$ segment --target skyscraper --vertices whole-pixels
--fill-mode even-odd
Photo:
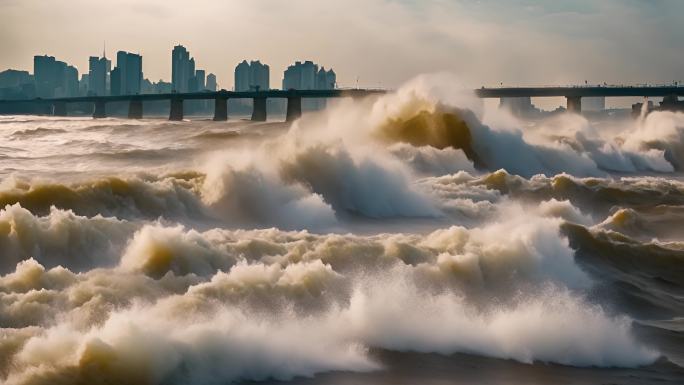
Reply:
[[[57,86],[56,80],[57,76],[56,72],[57,70],[54,57],[45,55],[41,56],[36,55],[34,58],[34,75],[36,86],[36,92],[39,97],[51,97],[54,95],[54,91]]]
[[[124,51],[119,51],[117,54],[117,64],[115,69],[111,71],[111,95],[127,95],[138,94],[141,92],[141,88],[143,76],[142,71],[142,56]]]
[[[64,62],[57,60],[53,57],[45,55],[43,56],[34,56],[34,70],[37,95],[40,97],[53,97],[78,96],[78,70],[73,66],[71,66]]]
[[[172,51],[172,85],[175,92],[189,92],[195,75],[195,65],[194,58],[191,58],[189,53],[186,48],[180,45],[176,45]]]
[[[311,61],[302,62],[298,61],[293,65],[289,66],[284,73],[282,86],[283,90],[294,89],[308,90],[315,89],[334,89],[336,86],[336,74],[332,69],[327,72],[323,66],[319,69],[318,65]]]
[[[64,81],[63,96],[68,97],[73,97],[79,95],[79,80],[78,71],[75,67],[70,65],[66,65],[64,72]]]
[[[172,83],[173,91],[181,93],[184,92],[190,92],[203,91],[205,84],[205,70],[196,70],[196,63],[194,58],[192,58],[186,48],[181,45],[176,45],[172,51]]]
[[[235,91],[266,90],[270,89],[270,68],[267,64],[262,64],[259,60],[248,62],[244,60],[237,65],[234,72],[235,78]]]
[[[211,73],[207,75],[205,88],[210,91],[216,91],[217,89],[217,85],[216,76],[212,73]]]
[[[107,95],[107,77],[111,70],[111,61],[107,59],[103,52],[103,57],[99,58],[95,56],[90,56],[89,61],[88,90],[88,94],[100,96]]]
[[[195,91],[204,91],[205,89],[205,70],[196,70],[195,73],[194,81]]]
[[[142,56],[136,54],[128,53],[126,60],[127,60],[126,67],[126,94],[138,94],[141,92],[141,88],[143,76],[142,69]]]

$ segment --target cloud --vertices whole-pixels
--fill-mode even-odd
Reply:
[[[673,18],[684,10],[684,2],[672,0],[649,2],[634,0],[576,1],[486,0],[476,1],[444,0],[350,0],[340,1],[292,0],[210,1],[150,0],[143,4],[132,0],[101,2],[78,0],[47,2],[35,0],[0,2],[0,13],[6,16],[0,30],[6,38],[0,39],[0,67],[32,68],[32,54],[49,53],[75,64],[84,71],[88,55],[99,53],[105,39],[111,51],[122,49],[144,54],[144,73],[151,79],[170,78],[170,51],[177,42],[186,45],[196,58],[199,67],[218,74],[220,85],[231,88],[233,67],[244,58],[258,58],[270,64],[272,69],[272,86],[277,86],[283,69],[294,60],[311,59],[336,70],[341,85],[354,85],[358,76],[361,85],[393,87],[418,73],[448,71],[457,73],[473,86],[503,82],[509,84],[600,82],[661,82],[679,80],[684,63],[679,44],[684,36],[684,27]]]

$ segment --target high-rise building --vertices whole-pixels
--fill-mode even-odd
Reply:
[[[172,83],[173,91],[181,93],[184,92],[192,92],[203,91],[205,84],[205,70],[196,70],[196,63],[194,58],[192,58],[186,48],[180,45],[176,45],[172,51]]]
[[[217,85],[216,76],[212,73],[211,73],[207,75],[205,88],[210,91],[217,91]]]
[[[194,58],[191,58],[189,53],[186,48],[180,45],[174,47],[172,54],[172,82],[173,90],[177,92],[187,92],[196,90],[195,67],[195,62]]]
[[[132,95],[141,93],[141,89],[143,76],[142,69],[142,56],[120,50],[117,54],[117,65],[111,72],[111,95]]]
[[[321,67],[316,76],[316,83],[315,88],[317,89],[330,90],[335,89],[337,85],[336,78],[336,73],[331,69],[326,72],[325,67]]]
[[[205,70],[196,70],[195,73],[194,81],[195,91],[204,91],[205,89]]]
[[[0,88],[5,88],[18,87],[32,82],[33,78],[28,71],[23,71],[8,69],[8,70],[0,72]]]
[[[248,91],[250,88],[250,68],[249,63],[245,60],[244,60],[236,66],[234,72],[234,91]]]
[[[57,60],[53,57],[45,55],[43,56],[34,56],[34,73],[37,93],[39,97],[53,97],[78,96],[78,70],[64,62]]]
[[[110,76],[110,95],[122,95],[122,89],[121,74],[122,70],[117,66],[111,71]]]
[[[89,78],[89,74],[82,74],[79,83],[79,96],[84,96],[88,95],[90,85]]]
[[[36,97],[34,76],[33,76],[27,71],[22,71],[9,69],[0,73],[0,99],[27,99]]]
[[[261,90],[266,90],[270,89],[270,68],[269,66],[258,61],[252,61],[248,63],[245,59],[237,65],[234,72],[235,80],[235,85],[234,90],[240,92],[240,91]]]
[[[127,53],[126,74],[126,94],[139,94],[141,91],[142,82],[143,78],[142,67],[142,56],[137,54]]]
[[[103,57],[99,58],[95,56],[91,56],[89,59],[88,94],[92,95],[100,96],[107,95],[107,78],[111,70],[111,61],[107,59],[103,52]]]
[[[66,65],[64,72],[64,88],[63,92],[65,97],[73,97],[79,95],[79,81],[78,70],[74,66]]]
[[[194,75],[190,71],[190,58],[189,53],[186,48],[180,45],[176,45],[172,51],[172,83],[173,91],[180,92],[187,92],[187,88],[190,78]]]
[[[54,89],[56,88],[55,79],[55,57],[45,55],[43,56],[34,56],[34,73],[37,95],[40,97],[52,97],[54,93]]]
[[[332,69],[327,72],[323,66],[319,69],[318,65],[311,61],[302,62],[298,61],[295,64],[290,66],[285,70],[282,85],[283,90],[294,89],[306,90],[315,89],[334,89],[336,86],[336,74]]]

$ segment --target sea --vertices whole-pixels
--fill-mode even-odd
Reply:
[[[199,116],[175,123],[159,116],[142,119],[0,115],[0,383],[11,385],[137,384],[143,385],[312,384],[684,384],[684,114],[661,111],[635,117],[602,115],[592,117],[564,113],[526,120],[485,104],[446,75],[422,75],[389,94],[361,99],[333,99],[324,110],[308,112],[291,124],[280,118],[258,123],[232,114],[226,123]]]

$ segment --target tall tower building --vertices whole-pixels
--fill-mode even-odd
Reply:
[[[114,70],[111,71],[111,95],[130,95],[139,94],[141,90],[143,76],[142,71],[142,57],[143,56],[123,51],[119,51],[117,54],[117,64]]]
[[[107,78],[111,70],[111,61],[106,58],[106,55],[103,51],[103,56],[100,58],[92,55],[89,59],[88,88],[88,93],[92,95],[101,96],[107,95]]]
[[[212,73],[211,73],[207,75],[206,80],[206,89],[210,91],[217,91],[217,83],[216,76]]]
[[[37,96],[42,98],[78,96],[78,70],[74,67],[62,61],[57,60],[51,56],[43,55],[45,56],[34,56],[34,67],[35,81]]]
[[[175,92],[189,92],[191,84],[195,75],[194,60],[190,55],[186,48],[181,45],[176,45],[172,51],[172,87]]]
[[[336,88],[336,74],[332,69],[327,71],[322,66],[320,70],[318,65],[311,61],[302,62],[298,61],[285,70],[282,85],[283,90],[292,89],[308,90],[315,89],[323,90]]]
[[[269,66],[258,61],[252,61],[248,63],[245,59],[237,65],[234,72],[235,78],[235,91],[266,90],[270,89],[270,68]]]

